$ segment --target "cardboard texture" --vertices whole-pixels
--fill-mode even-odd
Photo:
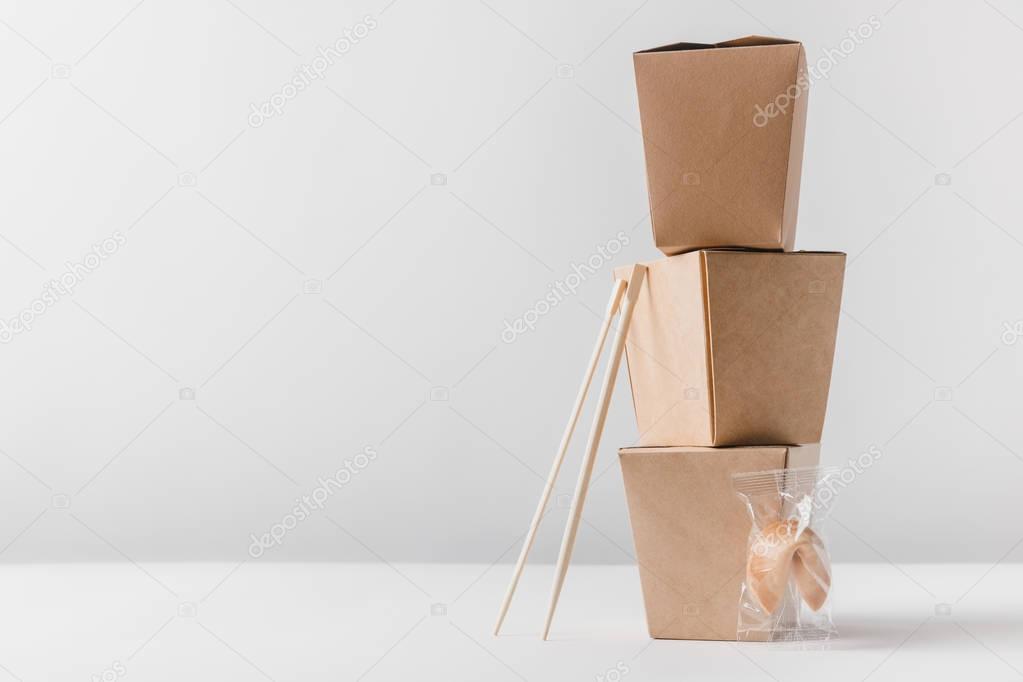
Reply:
[[[684,447],[648,448],[623,448],[619,452],[639,567],[649,634],[658,639],[736,640],[740,588],[744,577],[748,536],[751,524],[745,509],[733,489],[732,474],[774,469],[817,466],[820,445],[726,448]]]
[[[715,44],[678,43],[633,54],[644,143],[652,224],[656,246],[667,255],[703,248],[728,246],[792,251],[794,243],[807,104],[805,51],[799,42],[756,36]]]
[[[795,444],[819,442],[825,416],[843,284],[845,254],[825,252],[759,252],[724,250],[701,250],[648,263],[647,280],[637,299],[626,348],[640,446]],[[615,269],[615,278],[628,279],[630,267]]]

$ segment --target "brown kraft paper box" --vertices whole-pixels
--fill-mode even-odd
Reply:
[[[647,277],[638,297],[628,335],[626,354],[641,446],[699,445],[716,446],[819,442],[825,416],[843,284],[845,254],[826,252],[760,252],[725,250],[702,250],[647,263]],[[615,278],[629,278],[629,267],[615,269]]]
[[[794,245],[808,94],[805,51],[798,41],[751,36],[717,44],[680,43],[634,53],[634,63],[645,153],[652,226],[656,246],[668,256],[696,249],[724,246],[792,251]]]
[[[744,576],[750,520],[743,505],[733,490],[732,474],[775,469],[817,466],[819,457],[819,445],[795,446],[624,448],[619,451],[637,557],[650,637],[665,639],[736,640],[740,589]]]

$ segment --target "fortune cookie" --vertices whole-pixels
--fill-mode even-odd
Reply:
[[[747,583],[755,598],[768,613],[773,613],[782,602],[790,574],[792,575],[800,595],[812,610],[817,611],[823,606],[830,588],[831,579],[824,547],[819,537],[809,528],[800,529],[797,518],[772,523],[759,532],[751,545],[746,572]]]

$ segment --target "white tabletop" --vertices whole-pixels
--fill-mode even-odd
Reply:
[[[774,679],[783,681],[944,679],[1013,680],[1023,679],[1023,565],[837,565],[833,608],[841,636],[823,645],[653,641],[646,634],[637,569],[632,566],[572,566],[549,643],[539,640],[552,566],[529,566],[500,638],[490,633],[510,565],[273,564],[254,561],[242,564],[132,564],[10,565],[0,567],[0,663],[15,679],[240,680],[545,680]]]

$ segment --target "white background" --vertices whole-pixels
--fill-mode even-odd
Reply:
[[[873,14],[882,27],[811,89],[797,247],[850,253],[824,446],[825,462],[840,465],[875,445],[883,454],[842,496],[831,540],[839,561],[1019,561],[1023,434],[1019,412],[1022,343],[1002,334],[1023,318],[1023,195],[1018,189],[1023,122],[1023,10],[1009,2],[666,2],[306,2],[128,0],[98,4],[7,2],[0,4],[0,318],[15,318],[92,245],[119,231],[127,242],[0,350],[0,561],[85,560],[245,560],[251,540],[287,515],[295,500],[368,446],[378,457],[267,553],[267,559],[494,562],[514,558],[571,404],[608,293],[612,266],[657,257],[652,248],[631,51],[680,40],[715,41],[755,33],[801,39],[812,63]],[[575,559],[581,562],[630,562],[631,540],[615,449],[633,443],[636,434],[624,372],[601,451]],[[621,230],[631,245],[525,336],[503,344],[501,330]],[[317,82],[259,127],[249,126],[250,105],[267,100],[300,68],[369,14],[377,26]],[[548,516],[536,560],[553,560],[565,514],[558,506]],[[579,436],[558,492],[570,493],[584,436]]]

